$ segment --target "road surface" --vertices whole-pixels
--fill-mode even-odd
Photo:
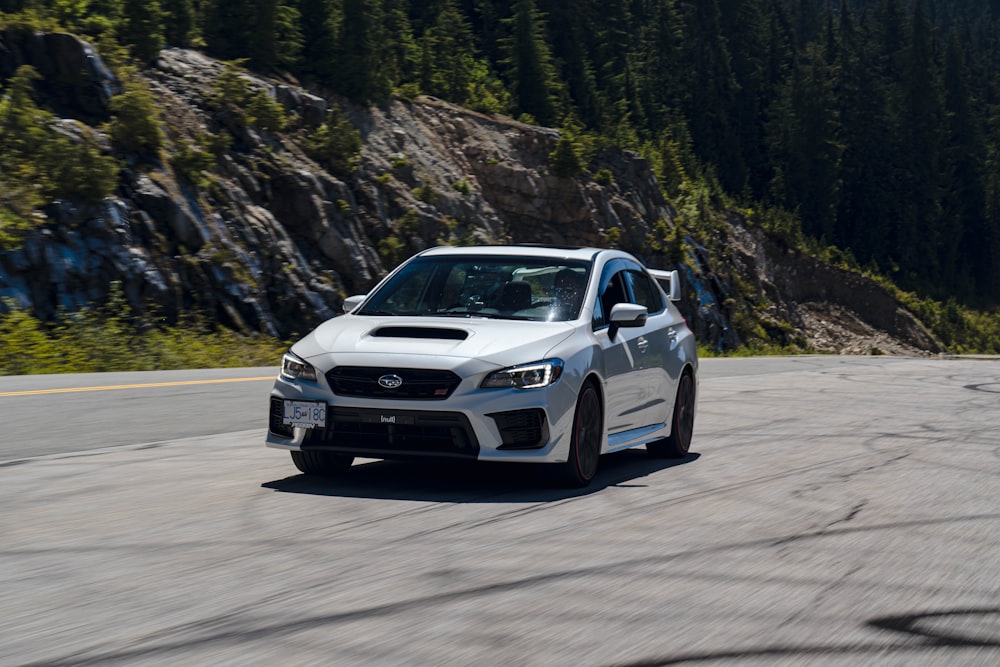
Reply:
[[[606,456],[594,485],[583,492],[546,488],[535,471],[518,467],[361,462],[341,481],[316,481],[297,474],[286,453],[263,447],[267,389],[275,369],[178,373],[0,378],[0,413],[5,428],[0,463],[0,665],[758,665],[999,665],[1000,661],[1000,361],[796,356],[795,358],[704,360],[692,455],[664,463],[635,450]]]

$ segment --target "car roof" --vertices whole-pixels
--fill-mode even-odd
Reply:
[[[620,251],[590,247],[527,245],[447,246],[441,246],[429,249],[419,254],[423,256],[449,256],[464,255],[510,257],[538,257],[594,261],[601,253],[612,254],[616,256],[630,257],[628,254]]]

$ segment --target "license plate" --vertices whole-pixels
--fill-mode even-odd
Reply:
[[[324,402],[301,401],[283,400],[283,425],[310,429],[318,427],[325,427],[327,406]]]

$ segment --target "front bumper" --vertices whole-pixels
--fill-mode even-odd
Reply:
[[[531,390],[501,389],[457,391],[445,400],[398,400],[337,396],[322,382],[292,382],[278,377],[271,394],[266,446],[290,450],[321,450],[369,458],[451,458],[519,462],[561,462],[567,459],[576,392],[563,379],[548,387]],[[326,426],[312,429],[286,426],[281,423],[282,403],[285,399],[319,401],[327,404]]]

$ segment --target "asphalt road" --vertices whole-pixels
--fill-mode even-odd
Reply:
[[[0,378],[0,415],[5,428],[0,462],[0,665],[815,665],[999,665],[1000,661],[1000,361],[931,359],[801,357],[704,360],[693,454],[678,463],[650,460],[639,449],[605,457],[594,485],[582,493],[545,488],[536,472],[517,467],[364,462],[339,482],[312,481],[296,474],[287,454],[262,446],[269,379],[275,368],[179,373]]]

